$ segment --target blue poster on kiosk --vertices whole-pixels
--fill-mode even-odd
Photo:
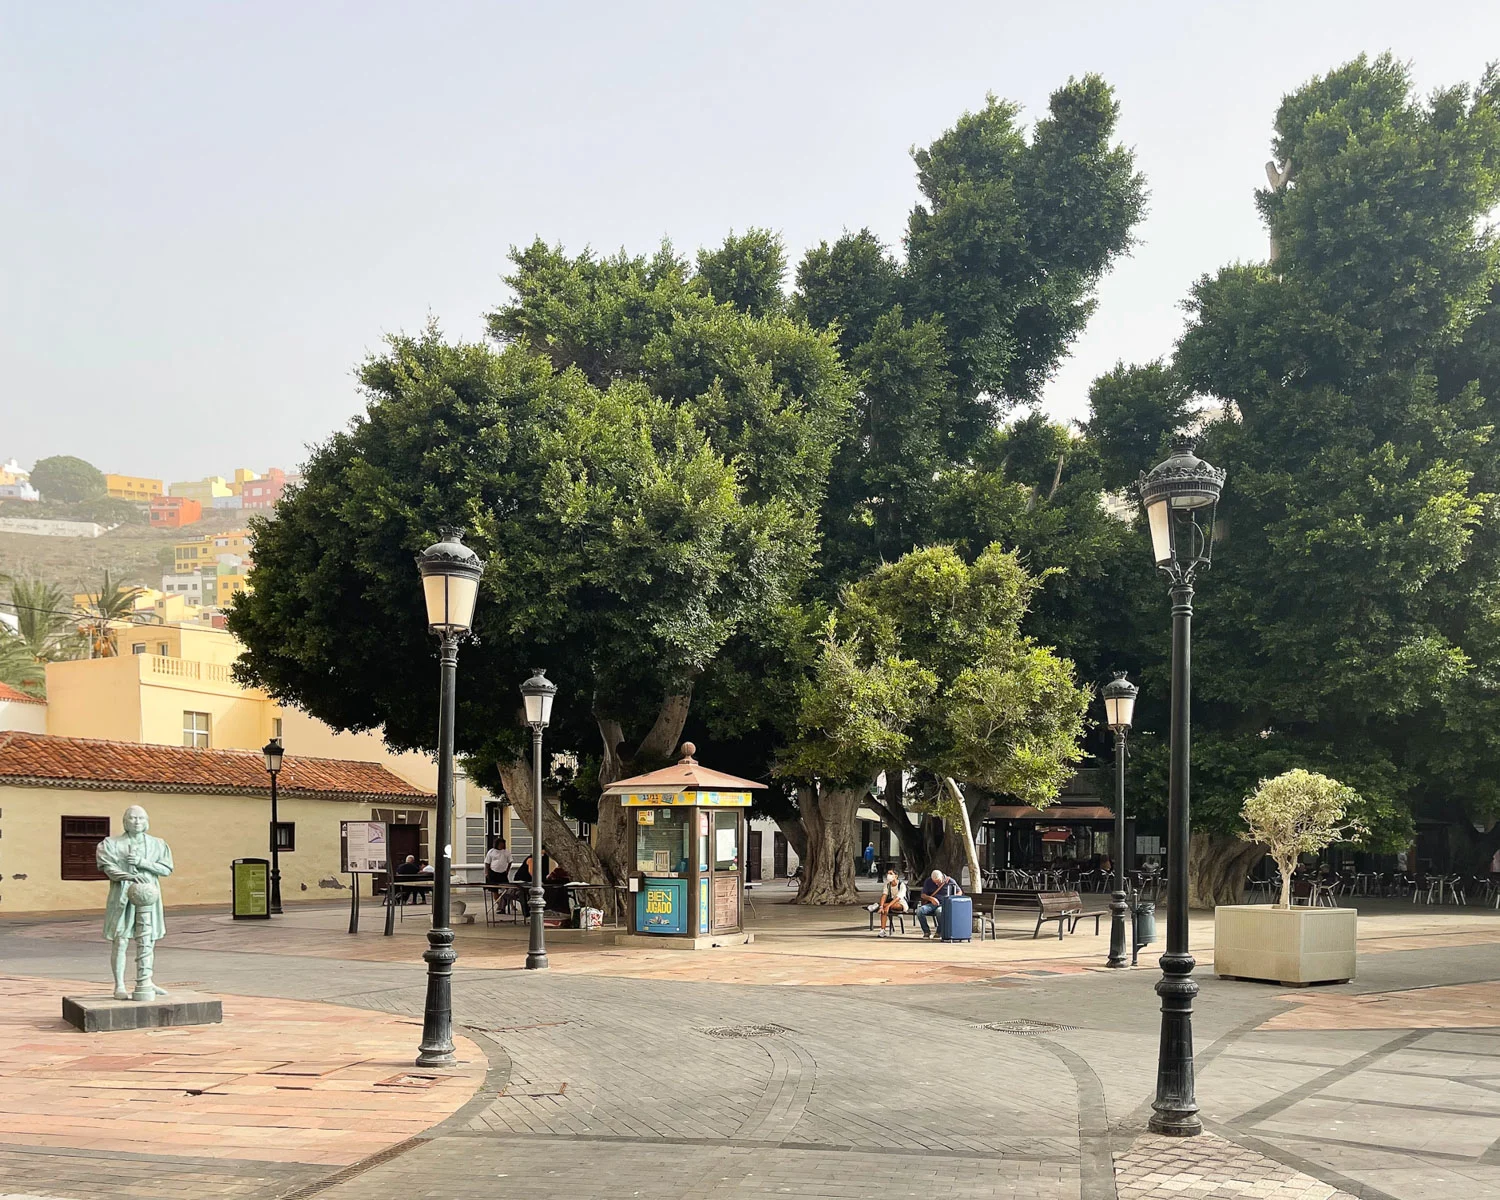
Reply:
[[[687,879],[647,878],[642,881],[641,889],[637,894],[637,931],[656,934],[682,934],[687,932],[688,911],[687,898]]]

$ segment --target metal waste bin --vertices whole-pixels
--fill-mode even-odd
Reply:
[[[967,896],[949,896],[943,900],[939,915],[939,931],[944,942],[972,941],[973,925],[972,899]]]
[[[269,882],[270,862],[265,859],[251,858],[233,860],[231,865],[232,881],[232,919],[270,919]]]
[[[1135,941],[1136,947],[1148,945],[1154,942],[1156,938],[1156,931],[1154,907],[1154,902],[1141,900],[1137,902],[1134,911]]]

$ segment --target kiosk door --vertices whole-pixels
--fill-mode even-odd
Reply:
[[[742,827],[739,810],[713,811],[712,858],[712,932],[727,932],[741,930],[742,874]]]

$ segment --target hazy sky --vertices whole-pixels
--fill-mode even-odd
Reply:
[[[1139,246],[1102,284],[1098,314],[1046,393],[1050,411],[1080,416],[1090,379],[1119,359],[1144,360],[1169,352],[1183,320],[1179,305],[1192,279],[1230,260],[1265,256],[1250,192],[1262,182],[1272,116],[1280,95],[1359,52],[1390,49],[1413,64],[1421,88],[1477,78],[1500,49],[1500,3],[1247,3],[680,3],[82,3],[0,0],[0,459],[76,453],[106,470],[178,479],[293,463],[360,409],[350,370],[391,331],[417,328],[431,313],[451,335],[480,336],[483,313],[501,299],[507,247],[539,236],[575,248],[650,250],[666,235],[685,252],[752,224],[780,230],[794,263],[806,246],[865,225],[896,244],[916,194],[908,148],[927,143],[992,90],[1037,114],[1068,75],[1100,71],[1118,90],[1122,139],[1136,149],[1152,195]]]

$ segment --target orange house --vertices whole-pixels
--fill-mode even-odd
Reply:
[[[157,528],[177,528],[198,522],[202,515],[202,506],[199,501],[183,497],[167,496],[158,496],[149,503],[149,518],[151,526]]]

